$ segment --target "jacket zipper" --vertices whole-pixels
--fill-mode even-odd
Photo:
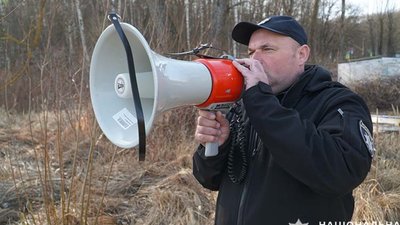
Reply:
[[[258,150],[258,146],[254,143],[258,142],[257,134],[252,126],[251,125],[250,132],[252,150],[250,158],[252,162],[250,164],[249,170],[247,171],[248,177],[245,181],[239,204],[238,214],[237,221],[237,225],[239,225],[243,224],[243,216],[245,203],[247,199],[248,187],[252,177],[253,176],[251,172],[253,170],[254,164],[255,164],[253,159],[256,154]]]
[[[243,216],[243,210],[244,198],[246,194],[247,196],[247,188],[246,186],[242,193],[239,206],[239,211],[237,221],[237,225],[238,225],[242,224]]]
[[[243,217],[244,207],[247,197],[248,187],[248,183],[249,185],[252,175],[251,173],[247,180],[246,179],[243,190],[241,196],[239,206],[237,221],[237,225],[241,225],[242,223]],[[250,165],[250,166],[252,170],[253,165]],[[250,171],[251,170],[247,171],[250,172]]]

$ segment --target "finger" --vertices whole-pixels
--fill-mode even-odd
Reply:
[[[204,145],[206,144],[204,143],[215,142],[219,139],[217,137],[209,135],[207,135],[196,133],[195,136],[195,140]]]
[[[236,64],[236,66],[240,66],[245,68],[249,68],[251,63],[250,61],[242,59],[243,60],[235,60],[231,63]]]
[[[199,126],[201,127],[197,127],[195,134],[195,140],[201,143],[212,142],[216,142],[221,134],[221,131],[218,129],[211,128],[207,127],[203,127]]]
[[[234,61],[238,62],[240,64],[245,64],[250,65],[252,63],[253,59],[247,58],[244,58],[240,59],[235,59]]]
[[[215,119],[211,120],[205,117],[199,116],[197,121],[197,125],[200,126],[202,126],[214,128],[218,128],[220,127],[220,123],[216,120]]]
[[[199,115],[202,117],[206,118],[210,120],[215,120],[216,116],[215,113],[207,110],[199,110]]]
[[[224,117],[223,113],[221,111],[217,111],[215,112],[216,118],[217,120]]]
[[[246,58],[244,59],[238,59],[236,60],[238,63],[251,71],[260,71],[261,68],[263,71],[263,66],[261,61],[254,59]]]
[[[221,113],[223,112],[218,111],[216,114],[216,119],[218,122],[219,124],[220,122],[220,127],[229,127],[229,121],[226,119],[224,114]]]
[[[196,130],[196,133],[204,135],[215,136],[219,136],[221,133],[220,129],[216,128],[200,126],[198,126]]]
[[[241,74],[244,75],[249,71],[249,67],[245,66],[243,65],[245,64],[240,64],[240,63],[236,61],[232,61],[234,62],[232,63]]]
[[[216,121],[218,121],[219,123],[223,123],[228,120],[226,119],[224,114],[220,111],[217,111],[216,114]]]

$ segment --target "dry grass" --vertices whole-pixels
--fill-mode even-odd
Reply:
[[[356,200],[356,207],[353,220],[357,222],[364,221],[370,222],[387,221],[400,221],[400,133],[375,133],[374,137],[377,151],[371,170],[366,180],[356,189],[354,193]],[[398,107],[400,103],[399,93],[400,81],[399,77],[390,77],[388,78],[379,78],[353,83],[350,87],[364,98],[371,109],[377,109],[371,113],[381,114],[381,112],[392,115],[400,115]]]
[[[146,161],[139,164],[136,149],[120,149],[115,147],[101,135],[93,120],[93,116],[90,110],[81,114],[77,120],[72,119],[79,113],[74,112],[50,113],[33,113],[29,115],[10,115],[0,108],[0,180],[0,209],[3,213],[9,213],[1,223],[18,224],[162,224],[211,224],[214,210],[215,194],[205,190],[195,180],[191,173],[191,155],[196,145],[193,141],[194,120],[196,116],[196,110],[190,107],[171,111],[159,118],[148,141],[148,152]],[[173,128],[170,124],[177,124]]]
[[[378,108],[378,109],[387,111],[391,109],[393,105],[398,106],[400,105],[400,76],[390,77],[381,77],[377,76],[377,78],[372,78],[368,80],[354,82],[349,85],[354,91],[360,94],[367,103],[370,109],[374,110]]]
[[[25,115],[9,113],[0,108],[0,218],[0,224],[111,224],[141,224],[150,225],[169,224],[180,225],[213,224],[215,200],[216,194],[201,187],[191,174],[191,156],[196,145],[193,141],[193,133],[195,125],[196,109],[189,107],[167,112],[159,118],[148,141],[148,150],[146,162],[139,163],[136,149],[118,149],[102,136],[94,120],[90,109],[80,114],[74,111],[30,113]],[[365,182],[355,190],[356,206],[353,221],[400,221],[400,139],[398,133],[376,135],[376,140],[378,152],[369,175]]]
[[[380,134],[375,138],[377,150],[377,154],[373,162],[373,165],[369,175],[362,185],[355,190],[356,204],[356,209],[354,215],[354,221],[400,221],[400,138],[400,134],[396,133],[391,133],[389,134]]]

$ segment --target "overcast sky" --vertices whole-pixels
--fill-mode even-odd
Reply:
[[[384,11],[387,4],[388,4],[389,8],[393,8],[397,10],[400,10],[400,0],[346,0],[346,4],[351,4],[360,7],[361,10],[363,14],[369,14]]]

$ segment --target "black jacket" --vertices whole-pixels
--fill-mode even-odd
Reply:
[[[215,215],[217,225],[280,225],[295,224],[298,220],[305,224],[317,225],[321,222],[329,223],[335,221],[343,222],[351,220],[354,207],[352,192],[365,178],[370,168],[373,149],[361,136],[366,134],[366,128],[362,129],[362,123],[372,132],[372,124],[368,108],[360,97],[339,83],[332,81],[329,72],[318,66],[306,66],[306,70],[295,84],[285,92],[276,96],[272,94],[270,85],[261,83],[245,91],[242,98],[244,107],[251,125],[249,129],[254,129],[262,142],[261,148],[255,150],[250,146],[247,150],[249,156],[247,174],[243,182],[234,185],[227,173],[227,157],[230,147],[230,140],[220,147],[218,156],[206,158],[204,154],[204,147],[199,146],[193,157],[193,173],[197,180],[206,188],[219,191]]]

